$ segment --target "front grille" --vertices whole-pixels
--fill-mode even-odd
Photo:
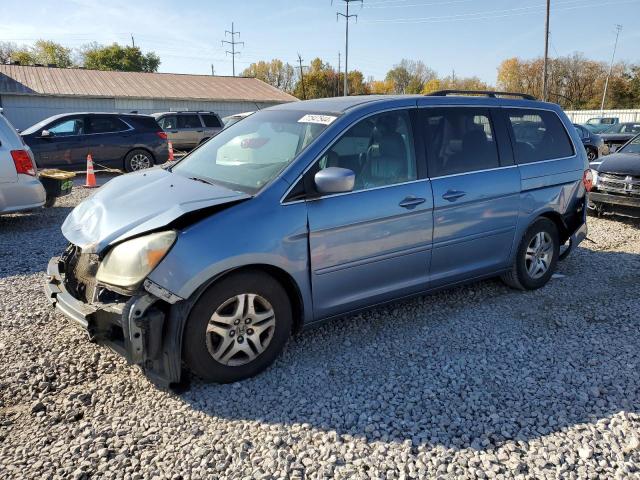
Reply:
[[[70,244],[63,255],[62,258],[64,264],[65,280],[65,285],[68,291],[77,299],[87,302],[91,302],[94,300],[96,287],[96,275],[99,263],[98,254],[93,254],[83,253],[80,247]]]
[[[607,173],[602,173],[598,175],[598,182],[597,186],[598,190],[628,195],[640,195],[640,177],[628,175]]]

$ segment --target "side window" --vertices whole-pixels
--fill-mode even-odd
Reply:
[[[396,111],[376,115],[361,121],[350,128],[331,148],[318,162],[318,169],[323,169],[329,167],[338,167],[351,169],[356,175],[354,191],[397,184],[417,179],[416,166],[409,114],[405,111]]]
[[[129,128],[126,124],[119,119],[114,117],[90,117],[88,120],[88,133],[103,133],[118,132],[126,130]]]
[[[218,118],[214,115],[207,114],[205,115],[201,115],[201,117],[203,121],[205,126],[211,128],[221,128],[222,126]]]
[[[72,118],[59,121],[47,129],[50,133],[56,136],[66,136],[81,135],[85,133],[84,128],[84,121],[80,118]]]
[[[422,125],[430,177],[436,177],[495,168],[500,166],[499,158],[494,129],[488,109],[478,108],[454,107],[450,108],[429,108],[423,110]]]
[[[517,163],[527,163],[569,157],[574,155],[574,151],[568,135],[562,123],[553,111],[521,109],[506,109],[513,131],[515,143],[514,149]]]
[[[202,126],[198,114],[185,114],[183,115],[178,115],[178,124],[177,128],[181,129],[196,128],[201,128]]]
[[[177,121],[176,116],[172,115],[169,116],[166,116],[162,118],[158,121],[158,123],[163,130],[177,129]]]

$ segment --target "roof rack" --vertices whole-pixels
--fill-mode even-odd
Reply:
[[[505,97],[516,97],[528,100],[537,100],[534,96],[527,94],[523,93],[507,92],[493,91],[475,90],[459,90],[452,89],[448,90],[442,90],[430,93],[426,96],[437,96],[460,95],[471,95],[486,96],[492,98]]]

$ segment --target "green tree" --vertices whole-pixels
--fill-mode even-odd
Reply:
[[[258,78],[266,83],[286,92],[292,92],[294,88],[296,80],[296,72],[293,66],[278,59],[274,59],[269,62],[261,61],[250,64],[241,74],[241,76],[248,77]]]
[[[61,68],[67,68],[72,66],[73,62],[71,56],[71,49],[65,47],[53,41],[41,40],[37,40],[31,50],[31,53],[36,63],[46,65],[54,65]]]
[[[423,90],[426,83],[437,77],[436,72],[429,68],[421,61],[416,61],[403,59],[386,73],[385,80],[392,83],[394,87],[393,92],[399,94],[414,94],[419,93]]]
[[[124,71],[149,72],[156,72],[160,64],[160,59],[153,51],[143,54],[139,47],[123,46],[116,43],[109,46],[104,46],[94,43],[84,47],[81,52],[82,62],[83,66],[88,69]]]

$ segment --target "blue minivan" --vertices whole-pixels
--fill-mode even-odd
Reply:
[[[165,386],[179,381],[185,368],[208,381],[231,382],[257,374],[275,360],[292,333],[318,322],[388,302],[463,283],[498,276],[515,289],[530,290],[545,286],[559,261],[586,237],[585,197],[592,184],[586,155],[577,132],[559,106],[516,94],[443,92],[427,96],[363,96],[303,101],[264,109],[229,127],[178,162],[115,178],[74,209],[61,227],[70,244],[63,254],[49,261],[47,294],[58,310],[88,331],[91,339],[109,345],[143,370],[153,381]]]

